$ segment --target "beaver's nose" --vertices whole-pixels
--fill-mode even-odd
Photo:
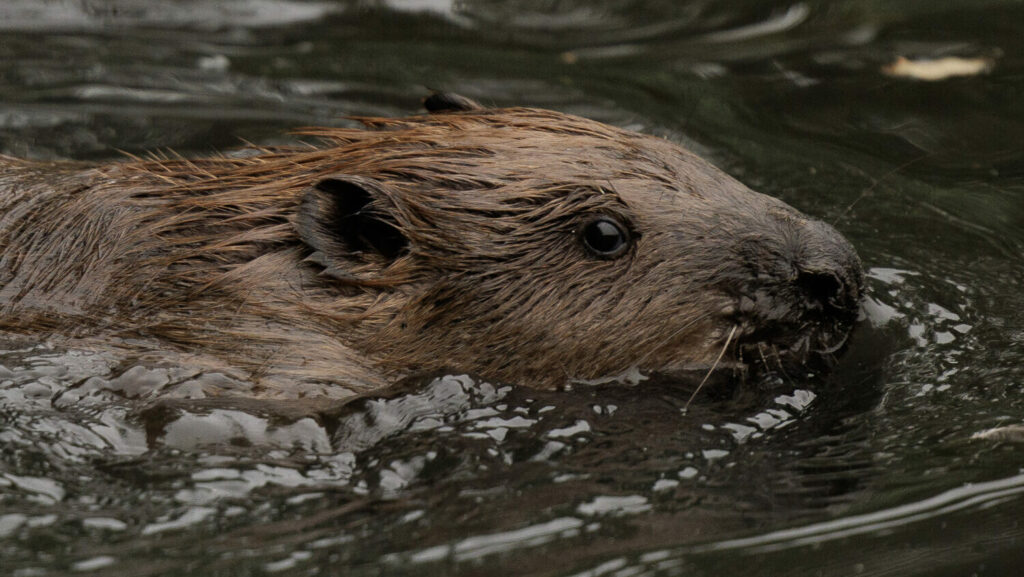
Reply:
[[[810,303],[820,306],[826,314],[847,311],[856,306],[859,299],[859,278],[850,276],[837,268],[832,270],[814,269],[799,270],[798,264],[798,273],[794,283],[807,298]]]
[[[850,313],[857,309],[861,295],[862,275],[861,263],[850,243],[834,228],[821,221],[804,221],[799,234],[795,235],[796,245],[791,245],[792,265],[796,277],[791,277],[793,286],[804,295],[809,309],[818,309],[825,314]]]

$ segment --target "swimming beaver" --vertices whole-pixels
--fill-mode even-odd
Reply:
[[[26,161],[0,156],[0,330],[143,350],[152,343],[245,370],[265,385],[264,396],[285,395],[296,382],[335,383],[342,394],[372,390],[410,373],[455,368],[494,379],[544,387],[621,373],[633,367],[671,372],[720,365],[801,363],[814,355],[830,355],[845,341],[858,306],[862,272],[855,250],[831,226],[807,218],[780,201],[752,191],[677,144],[562,113],[528,108],[484,109],[460,96],[436,95],[427,100],[429,115],[398,119],[361,118],[364,128],[311,128],[298,134],[321,139],[318,145],[254,149],[239,155],[197,159],[151,157],[99,165]]]

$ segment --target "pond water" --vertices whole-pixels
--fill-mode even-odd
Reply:
[[[153,395],[182,397],[216,375],[146,366],[104,352],[63,350],[44,341],[3,340],[0,350],[0,573],[20,577],[59,575],[608,575],[1017,575],[1024,554],[1024,443],[1024,336],[1024,4],[1013,0],[843,2],[582,0],[333,2],[325,0],[5,0],[0,7],[0,153],[33,158],[113,159],[160,148],[198,155],[250,143],[287,143],[290,127],[339,123],[347,115],[414,113],[429,87],[455,91],[492,105],[531,105],[574,113],[683,142],[753,187],[835,225],[856,245],[867,268],[869,291],[851,347],[831,375],[797,375],[736,390],[710,390],[685,410],[690,389],[668,381],[546,392],[450,374],[424,379],[387,398],[371,398],[313,420],[266,405],[218,403],[151,406]],[[894,74],[897,58],[948,60],[985,69],[941,80]]]

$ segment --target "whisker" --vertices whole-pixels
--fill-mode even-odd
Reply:
[[[769,367],[769,363],[764,353],[764,343],[758,343],[758,351],[766,371]]]
[[[784,378],[791,386],[795,386],[795,383],[785,370],[782,362],[781,355],[775,345],[772,345],[772,350],[778,366],[780,372]]]
[[[876,188],[884,181],[893,175],[905,169],[918,162],[934,156],[934,153],[928,153],[912,159],[890,170],[877,179],[873,179],[874,181],[869,187],[862,191],[860,195],[841,212],[836,217],[831,224],[834,226],[841,220],[846,217],[861,200],[871,195]]]
[[[693,392],[687,402],[684,406],[683,411],[685,413],[696,396],[710,377],[713,372],[717,367],[723,357],[735,334],[738,328],[738,325],[734,325],[719,354],[713,364],[697,387]]]

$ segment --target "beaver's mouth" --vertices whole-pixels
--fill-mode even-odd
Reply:
[[[746,367],[748,375],[754,376],[776,374],[792,379],[805,376],[810,373],[830,370],[836,363],[840,354],[849,343],[853,319],[831,319],[817,322],[809,321],[797,326],[777,326],[759,329],[742,324],[738,325],[737,335],[729,346],[729,355],[738,363]]]
[[[735,297],[731,314],[724,320],[735,327],[723,347],[734,360],[747,367],[748,374],[776,373],[788,378],[803,377],[808,373],[831,369],[836,364],[838,356],[846,346],[860,309],[861,281],[859,268],[814,272],[802,272],[783,282],[750,287]]]
[[[721,336],[712,356],[701,362],[688,362],[681,365],[661,368],[652,374],[677,380],[698,382],[702,384],[715,383],[714,388],[730,391],[732,385],[747,383],[769,384],[778,382],[793,383],[826,374],[837,364],[839,356],[848,345],[855,316],[843,318],[830,318],[799,323],[777,323],[767,328],[754,322],[735,319],[721,329]]]

